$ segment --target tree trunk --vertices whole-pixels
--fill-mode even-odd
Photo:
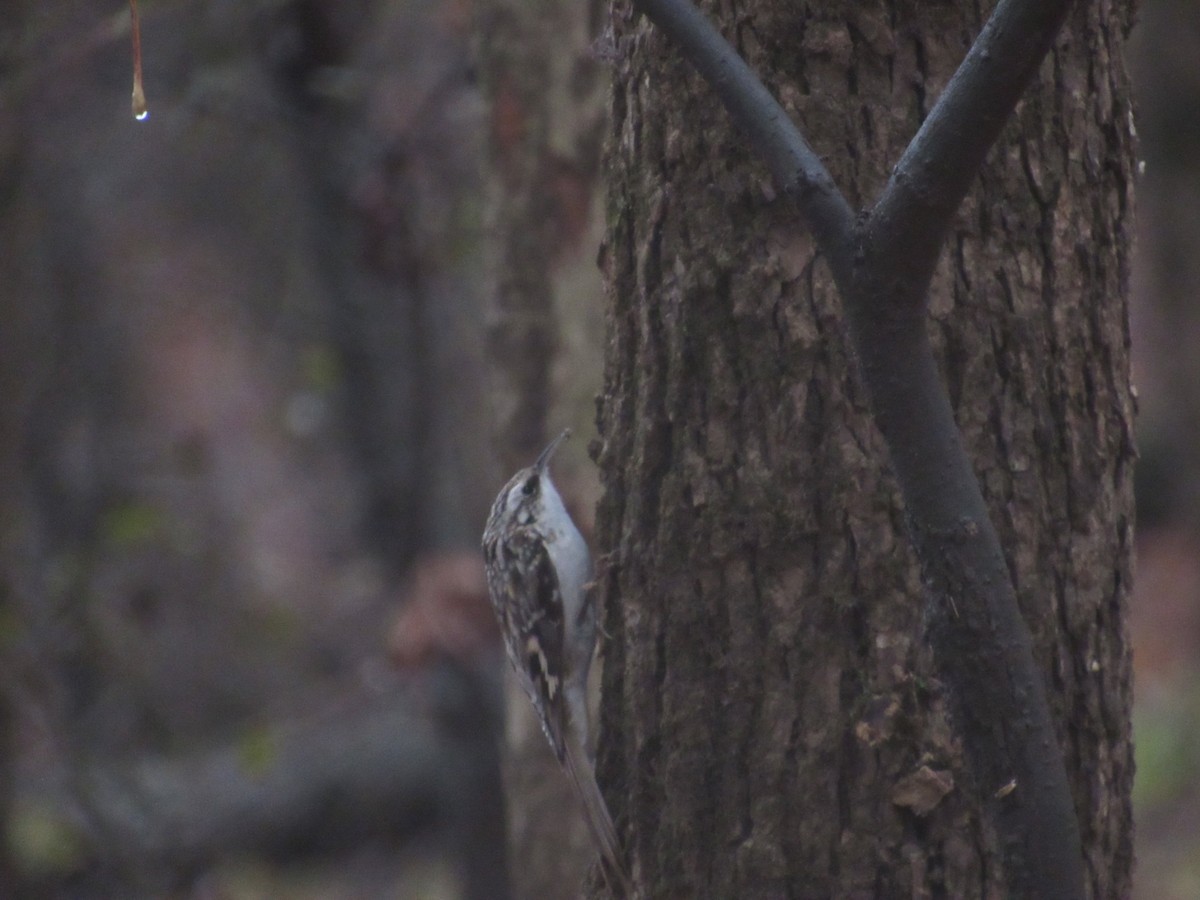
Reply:
[[[647,896],[802,897],[1003,896],[1005,880],[922,637],[923,585],[904,531],[904,512],[847,347],[837,294],[812,242],[709,90],[663,37],[643,21],[618,16],[605,265],[610,308],[599,461],[605,490],[596,521],[609,644],[601,776]],[[1131,869],[1130,661],[1124,621],[1130,583],[1132,423],[1126,308],[1133,180],[1128,82],[1119,53],[1131,19],[1127,4],[1080,3],[957,219],[935,280],[929,321],[958,417],[999,532],[1053,706],[1083,835],[1090,892],[1097,897],[1127,896]],[[869,204],[982,24],[983,12],[950,4],[912,8],[757,0],[732,18],[726,5],[702,4],[805,132],[853,203]]]

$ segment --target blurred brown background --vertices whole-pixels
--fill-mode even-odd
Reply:
[[[505,4],[466,0],[161,0],[142,4],[148,122],[132,122],[127,6],[25,0],[7,5],[0,26],[0,752],[0,800],[9,807],[0,862],[0,896],[500,897],[504,811],[499,789],[497,655],[475,554],[483,520],[520,437],[493,444],[524,400],[494,364],[497,312],[489,276],[505,220],[497,214],[496,149],[528,126],[503,100],[503,65],[479,16]],[[1139,897],[1200,897],[1200,94],[1200,7],[1190,0],[1147,0],[1130,50],[1141,106],[1140,261],[1133,293],[1134,359],[1141,404],[1138,585],[1133,614],[1137,691]],[[534,169],[581,270],[567,267],[553,246],[555,334],[537,371],[553,380],[554,423],[587,426],[600,372],[593,188],[604,65],[595,59],[549,80],[590,79],[558,112],[590,146],[588,162]],[[562,476],[582,512],[595,496],[578,440]]]
[[[472,78],[468,7],[454,2],[163,2],[141,6],[149,121],[131,120],[128,6],[124,4],[8,3],[0,33],[0,480],[5,793],[11,795],[3,896],[468,896],[489,897],[503,872],[493,628],[474,550],[498,475],[488,452],[480,278],[482,103]]]

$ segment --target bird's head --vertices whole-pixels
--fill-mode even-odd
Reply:
[[[518,526],[530,525],[542,519],[547,502],[561,507],[561,501],[549,475],[548,466],[553,455],[564,440],[570,436],[570,429],[564,429],[540,454],[534,464],[518,471],[505,486],[496,499],[489,520],[489,527],[504,520]]]

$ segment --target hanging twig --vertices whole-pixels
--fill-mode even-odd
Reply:
[[[131,30],[133,65],[133,82],[131,108],[133,117],[139,121],[145,120],[149,114],[143,86],[140,29],[140,22],[137,4],[137,0],[130,0]]]

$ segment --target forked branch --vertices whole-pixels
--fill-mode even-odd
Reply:
[[[867,225],[866,243],[891,271],[913,279],[914,295],[906,299],[922,304],[950,222],[980,170],[986,156],[1048,52],[1071,6],[1070,0],[1001,0],[963,61],[902,156],[874,207]]]

